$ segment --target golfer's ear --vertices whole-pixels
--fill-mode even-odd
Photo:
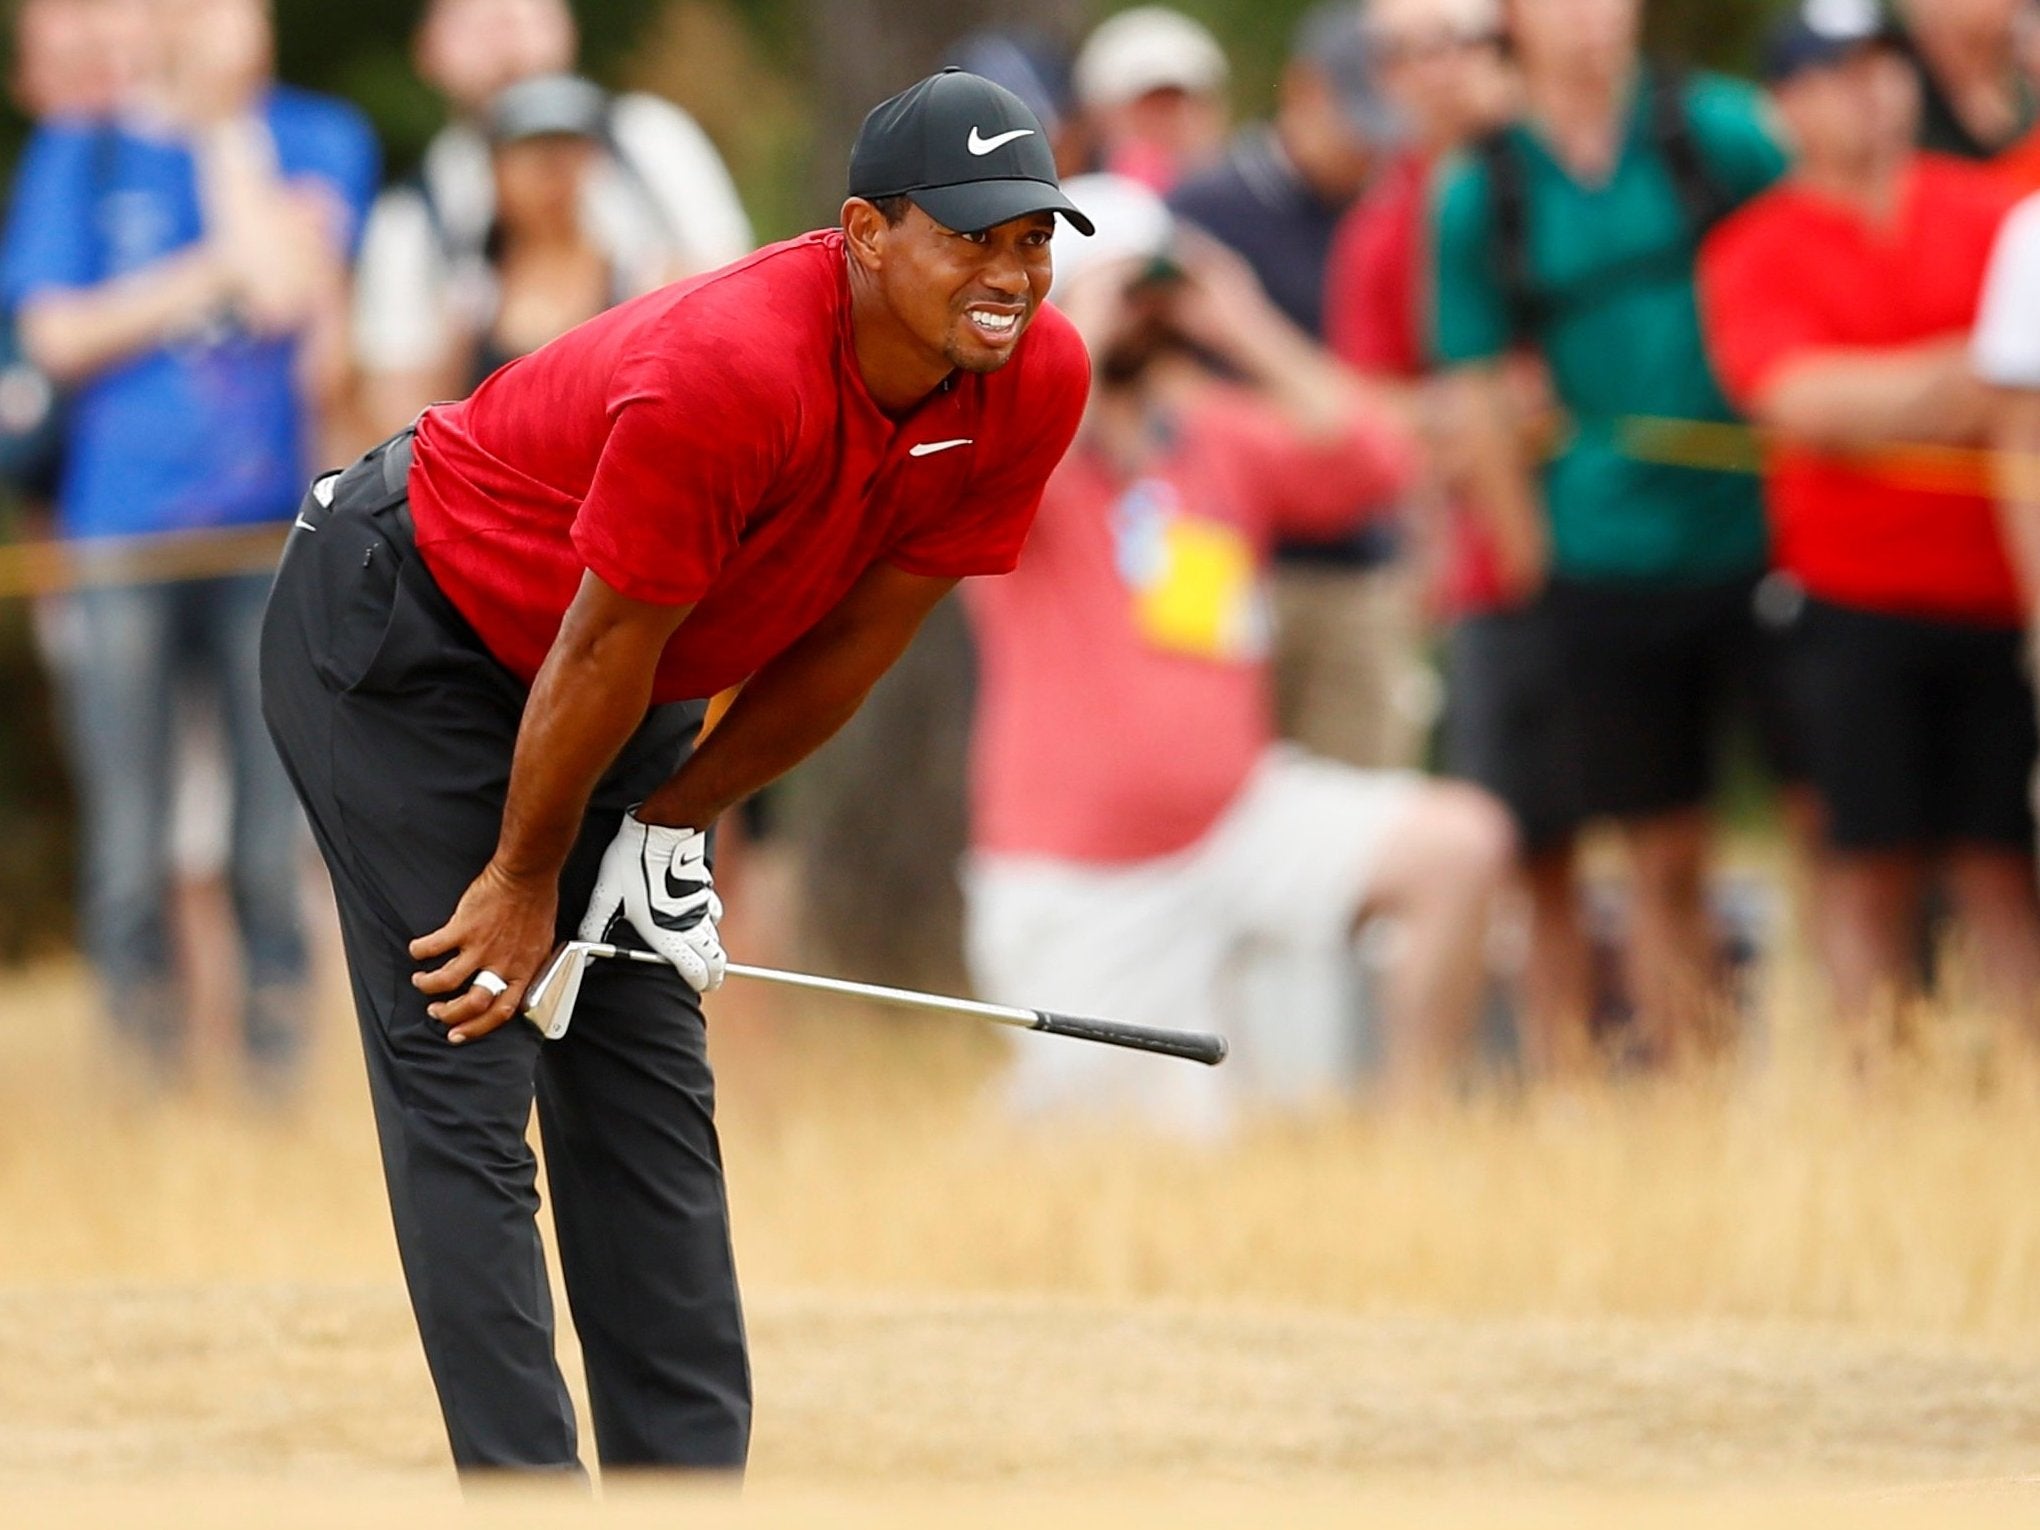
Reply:
[[[882,212],[872,202],[853,196],[842,205],[841,222],[850,256],[867,270],[876,270],[882,262],[884,245],[889,226]]]

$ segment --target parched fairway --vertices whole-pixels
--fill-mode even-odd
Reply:
[[[1635,1497],[1699,1503],[1724,1489],[1901,1503],[1926,1489],[1997,1483],[2004,1507],[2023,1506],[2019,1480],[2040,1468],[2040,1356],[1993,1347],[1907,1342],[1780,1326],[1388,1319],[1020,1299],[902,1299],[766,1296],[752,1313],[760,1403],[753,1486],[767,1500],[794,1493],[856,1505],[901,1490],[994,1490],[994,1498],[1066,1495],[1075,1485],[1164,1495],[1190,1481],[1215,1490],[1362,1499],[1432,1492]],[[402,1295],[394,1287],[343,1285],[16,1290],[0,1298],[0,1497],[76,1484],[141,1485],[211,1479],[316,1498],[351,1481],[430,1491],[443,1483],[443,1447]]]
[[[1340,1115],[1256,1130],[1227,1152],[1191,1152],[1148,1140],[1015,1136],[976,1093],[991,1057],[927,1034],[729,1005],[716,1020],[739,1258],[748,1280],[758,1399],[754,1469],[742,1499],[660,1484],[472,1502],[460,1524],[1087,1525],[2040,1525],[2040,1207],[2026,1166],[2040,1159],[2040,1094],[2030,1078],[1944,1071],[1894,1083],[1875,1098],[1823,1088],[1788,1066],[1687,1091],[1479,1102],[1406,1119]],[[249,1113],[216,1074],[191,1099],[142,1106],[108,1085],[77,973],[56,967],[0,991],[0,1525],[444,1526],[459,1502],[395,1266],[360,1083],[337,1007],[323,1021],[318,1084],[297,1115]]]

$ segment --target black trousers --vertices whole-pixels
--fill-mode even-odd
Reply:
[[[597,1447],[605,1467],[741,1467],[749,1441],[750,1387],[700,1000],[676,974],[632,963],[595,964],[567,1038],[548,1044],[521,1021],[454,1048],[413,987],[409,941],[440,926],[494,850],[525,696],[440,592],[414,550],[403,482],[408,434],[371,453],[341,475],[329,506],[310,495],[285,551],[264,628],[261,657],[265,715],[329,868],[336,893],[402,1266],[457,1464],[471,1468],[575,1469],[576,1422],[555,1358],[551,1296],[537,1224],[536,1163],[526,1137],[535,1094],[563,1273],[586,1364]],[[654,709],[600,784],[561,882],[560,937],[573,933],[620,815],[678,767],[697,733],[703,708],[691,703]]]

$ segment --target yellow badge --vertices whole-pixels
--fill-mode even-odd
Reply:
[[[1271,627],[1267,601],[1254,546],[1235,526],[1186,513],[1176,486],[1158,478],[1132,484],[1113,510],[1118,569],[1133,595],[1135,626],[1145,641],[1161,651],[1218,662],[1259,663],[1268,657]]]

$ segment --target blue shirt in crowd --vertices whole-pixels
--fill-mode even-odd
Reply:
[[[255,337],[226,315],[175,342],[119,362],[78,387],[69,405],[59,511],[64,534],[83,537],[170,531],[289,518],[311,473],[307,408],[298,379],[298,340]],[[127,125],[69,121],[48,123],[35,132],[17,173],[0,262],[0,295],[11,308],[42,290],[86,288],[140,270],[200,241],[203,231],[194,157],[182,141]],[[323,181],[346,212],[350,249],[377,187],[380,151],[367,119],[345,102],[277,86],[261,105],[285,178]]]

